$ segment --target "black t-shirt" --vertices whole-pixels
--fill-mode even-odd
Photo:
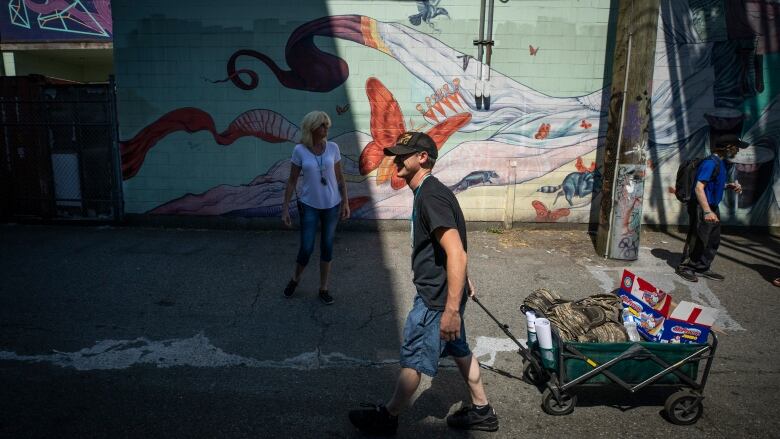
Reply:
[[[434,235],[434,231],[439,227],[457,229],[465,251],[467,248],[466,230],[463,213],[453,192],[432,175],[424,179],[415,196],[413,212],[413,234],[412,267],[414,275],[414,283],[419,294],[429,309],[444,310],[446,303],[447,295],[446,254]],[[466,300],[466,283],[462,300]]]

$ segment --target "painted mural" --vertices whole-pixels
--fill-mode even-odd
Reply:
[[[3,42],[70,41],[110,41],[112,37],[112,31],[111,0],[6,0],[4,7],[0,9],[0,36]]]
[[[202,77],[201,86],[245,95],[245,101],[230,100],[231,117],[225,121],[225,105],[209,100],[198,106],[170,107],[151,115],[138,129],[130,130],[124,121],[137,101],[122,102],[123,74],[132,75],[134,71],[119,72],[122,168],[129,209],[138,213],[254,217],[278,217],[290,163],[282,156],[246,181],[217,183],[200,191],[187,190],[153,204],[131,202],[154,190],[162,169],[170,169],[171,157],[187,156],[193,150],[179,147],[186,134],[208,133],[208,140],[196,149],[220,149],[223,155],[252,138],[260,148],[275,144],[291,150],[300,135],[297,118],[283,102],[286,94],[308,93],[335,121],[349,117],[351,129],[330,133],[342,150],[342,168],[347,178],[353,217],[373,219],[408,219],[412,196],[381,151],[406,130],[424,131],[432,136],[441,152],[433,173],[458,195],[468,219],[497,220],[508,214],[514,221],[545,222],[590,222],[600,194],[602,169],[596,154],[605,137],[609,83],[577,96],[549,94],[525,84],[522,78],[504,74],[497,60],[490,69],[474,56],[476,51],[457,46],[450,27],[468,2],[439,0],[407,2],[394,19],[371,17],[371,7],[351,14],[316,16],[288,30],[282,61],[275,52],[242,45],[226,49],[222,76]],[[641,222],[678,223],[685,217],[670,190],[679,160],[706,153],[713,132],[736,131],[752,145],[735,159],[734,175],[747,189],[739,200],[727,200],[724,220],[774,225],[780,201],[779,148],[780,140],[779,76],[769,73],[780,68],[779,1],[662,0],[651,103],[652,117],[645,166],[620,169],[617,175],[632,189],[622,194],[618,218],[626,239],[615,243],[626,255],[637,250],[631,236]],[[535,33],[521,62],[530,68],[561,51]],[[367,68],[365,59],[343,56],[333,47],[348,47],[351,54],[373,52],[383,56],[375,69]],[[257,106],[254,93],[278,90],[277,106]],[[145,175],[146,164],[158,154],[168,156],[166,166],[153,165],[155,174]],[[515,196],[514,211],[505,213],[503,196],[511,185]],[[382,77],[387,68],[397,67],[413,86],[406,86],[394,76]],[[124,35],[131,50],[139,29],[129,24]],[[500,40],[503,46],[525,47],[525,41]],[[161,11],[150,11],[135,23],[146,23]],[[496,8],[523,8],[522,2],[509,2]],[[251,37],[259,41],[266,35],[256,26]],[[606,45],[607,20],[598,20]],[[603,70],[608,54],[592,65]],[[499,21],[493,37],[499,39],[502,27]],[[644,219],[634,213],[643,205]]]

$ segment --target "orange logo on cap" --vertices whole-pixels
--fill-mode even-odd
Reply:
[[[407,145],[410,140],[411,140],[412,136],[413,135],[409,133],[405,133],[398,137],[397,143],[404,145]]]

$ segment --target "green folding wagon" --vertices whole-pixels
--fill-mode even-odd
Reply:
[[[538,345],[530,343],[526,347],[510,332],[507,325],[500,322],[474,295],[471,299],[477,303],[510,339],[518,345],[518,353],[523,359],[523,379],[542,389],[542,410],[551,415],[558,416],[572,414],[577,403],[577,394],[595,388],[621,388],[633,395],[650,388],[664,388],[673,392],[666,400],[664,406],[667,419],[676,425],[690,425],[696,423],[703,413],[703,393],[712,364],[717,345],[717,336],[711,331],[706,344],[681,344],[646,342],[590,343],[563,341],[556,329],[552,324],[553,349],[542,351]],[[539,311],[523,305],[522,311],[534,311],[540,318],[545,316]]]
[[[619,387],[633,395],[649,388],[677,390],[666,399],[664,407],[668,421],[678,425],[688,425],[696,423],[703,413],[703,392],[711,367],[717,345],[717,336],[711,331],[707,343],[699,344],[635,342],[601,343],[564,341],[552,324],[553,351],[542,351],[538,345],[528,346],[529,350],[539,361],[535,362],[524,362],[524,378],[531,383],[544,386],[542,401],[542,410],[551,415],[566,415],[572,413],[576,405],[578,392],[600,387]],[[527,308],[538,315],[543,316],[540,312]]]

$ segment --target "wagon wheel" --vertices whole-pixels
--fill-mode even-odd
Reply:
[[[665,411],[669,419],[673,424],[680,425],[691,425],[697,422],[703,413],[703,407],[700,397],[690,392],[684,391],[680,391],[671,395],[665,402]]]
[[[567,415],[573,412],[577,400],[576,395],[570,395],[564,392],[559,392],[560,400],[557,400],[549,387],[544,390],[542,397],[542,408],[548,415],[559,416]]]
[[[544,381],[544,374],[539,370],[533,366],[533,363],[529,362],[524,362],[523,371],[522,377],[526,382],[536,386],[540,386]]]

